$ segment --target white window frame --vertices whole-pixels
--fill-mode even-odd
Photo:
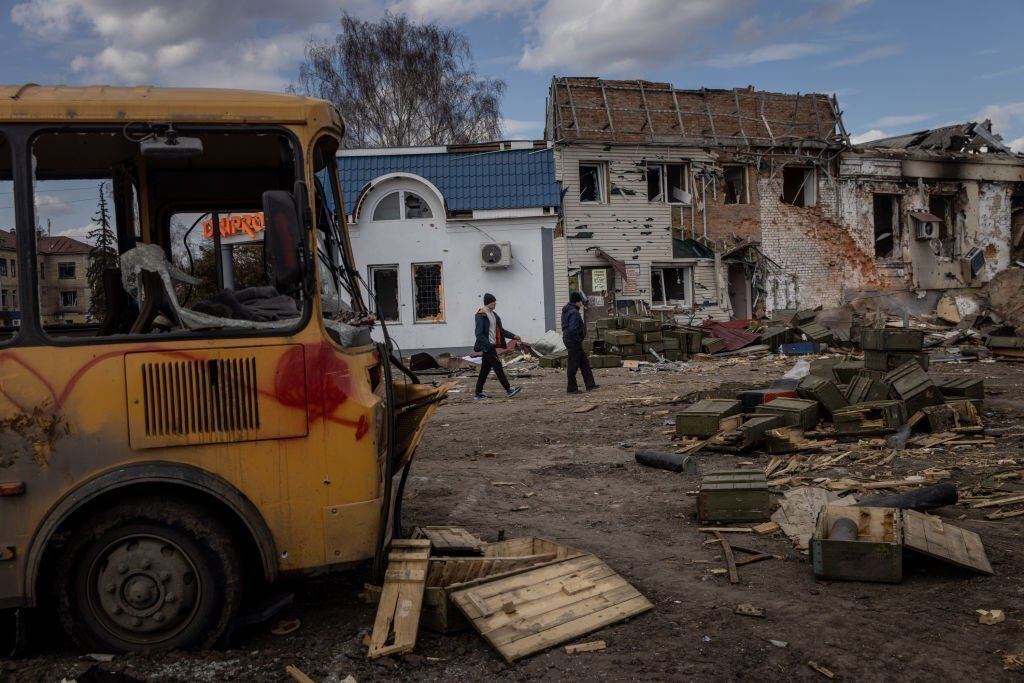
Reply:
[[[578,197],[581,204],[603,204],[608,203],[608,165],[606,161],[579,161],[577,169],[578,173],[577,180]],[[582,200],[582,166],[591,166],[596,167],[597,171],[598,189],[598,200]]]
[[[745,164],[723,164],[723,193],[724,195],[725,175],[726,168],[737,168],[741,169],[743,176],[743,194],[740,201],[725,204],[727,205],[739,205],[750,204],[750,184],[749,182],[750,178],[748,166]]]
[[[689,163],[682,162],[680,163],[657,163],[649,164],[645,167],[648,169],[655,167],[659,168],[660,180],[660,193],[659,198],[652,199],[648,196],[648,203],[663,203],[676,205],[689,206],[692,202],[692,192],[690,188],[691,182],[690,176],[691,170]],[[669,197],[668,178],[668,167],[682,167],[683,171],[682,175],[684,187],[680,189],[684,192],[691,195],[691,202],[686,202],[679,200],[673,200]]]
[[[678,264],[651,264],[651,289],[652,305],[674,305],[686,309],[693,308],[695,267],[693,264],[682,263]],[[682,300],[678,299],[668,299],[665,284],[663,271],[667,269],[680,270],[684,271],[684,286],[686,294],[686,298]],[[660,281],[663,298],[660,302],[654,300],[654,282],[656,278]]]
[[[433,261],[427,262],[419,262],[410,264],[411,283],[412,295],[412,312],[414,324],[446,324],[446,309],[444,297],[444,266],[443,262]],[[419,318],[417,314],[417,293],[416,270],[417,266],[432,266],[434,265],[438,266],[440,270],[440,282],[441,286],[440,290],[439,303],[440,315],[438,319],[426,318]]]
[[[392,222],[410,220],[435,220],[434,215],[434,208],[424,195],[423,193],[404,189],[386,191],[374,204],[370,213],[370,218],[371,222]],[[375,216],[378,205],[393,194],[399,194],[399,218],[395,219],[376,219]],[[426,205],[432,216],[427,217],[407,218],[406,213],[406,206],[405,202],[406,194],[412,194],[420,198]]]
[[[384,322],[390,325],[394,325],[401,324],[401,320],[402,306],[400,292],[400,265],[396,263],[391,264],[375,264],[367,266],[368,278],[368,283],[370,290],[375,315],[379,315],[379,311],[376,310],[376,295],[374,275],[376,271],[391,270],[395,271],[395,300],[398,317],[394,319],[385,319]]]
[[[805,177],[803,183],[804,204],[800,205],[794,204],[784,201],[782,202],[793,206],[797,206],[803,208],[814,207],[817,203],[817,169],[813,166],[801,166],[795,165],[787,168],[798,169],[805,171]],[[784,181],[785,167],[783,170],[783,189],[784,187]]]
[[[77,308],[79,304],[78,290],[60,290],[58,292],[60,308],[63,309]],[[64,303],[64,294],[72,294],[74,299],[74,303],[68,304]]]

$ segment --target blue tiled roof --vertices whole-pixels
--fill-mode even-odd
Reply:
[[[537,150],[517,150],[477,153],[434,153],[362,156],[342,156],[338,158],[340,180],[348,214],[352,214],[355,201],[368,183],[383,175],[401,172],[418,175],[428,180],[440,190],[450,211],[529,208],[560,205],[559,187],[554,174],[553,151],[549,148]]]

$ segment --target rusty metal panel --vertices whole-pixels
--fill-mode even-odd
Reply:
[[[303,373],[279,383],[279,367],[285,360],[285,356],[299,354],[298,362],[287,362],[288,368],[301,370],[303,349],[298,345],[138,353],[125,354],[125,375],[128,404],[129,441],[132,449],[233,442],[306,436],[308,428],[307,411],[294,409],[306,406],[306,387]],[[284,407],[277,399],[282,390],[289,396]]]

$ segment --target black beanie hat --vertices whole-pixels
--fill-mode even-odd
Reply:
[[[496,301],[495,295],[486,292],[483,298],[483,302],[485,306]]]
[[[579,303],[583,301],[583,297],[581,293],[575,290],[570,293],[569,301],[572,303]]]

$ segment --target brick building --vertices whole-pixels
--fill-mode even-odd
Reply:
[[[848,144],[835,98],[827,95],[774,93],[752,90],[680,90],[666,83],[554,77],[547,101],[546,134],[554,143],[556,176],[563,185],[562,224],[555,238],[556,303],[566,302],[570,288],[580,288],[596,301],[601,314],[635,308],[637,301],[695,319],[749,317],[760,310],[818,303],[833,304],[832,288],[843,267],[840,259],[833,261],[837,246],[850,239],[838,222],[835,182],[839,154]],[[793,239],[812,232],[816,239]]]
[[[89,322],[88,312],[91,299],[91,293],[86,277],[89,261],[90,245],[66,236],[39,236],[37,245],[40,292],[40,302],[42,321],[44,325],[83,324]],[[17,277],[17,246],[14,232],[0,230],[0,320],[5,326],[18,325],[20,320],[20,295]]]

